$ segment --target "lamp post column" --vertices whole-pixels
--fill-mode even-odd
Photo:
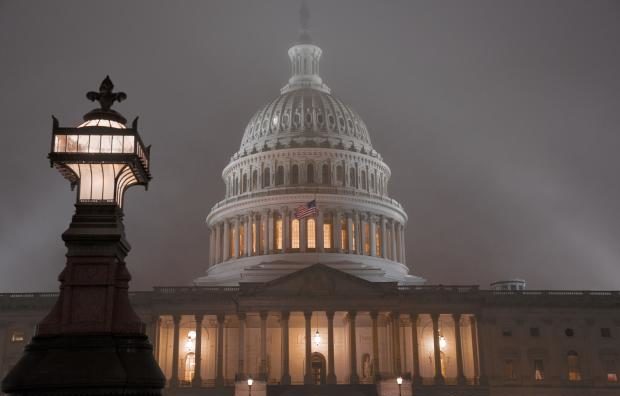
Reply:
[[[334,339],[334,311],[327,311],[326,313],[328,325],[328,363],[327,384],[337,384],[337,379],[335,373]]]
[[[217,337],[217,348],[216,371],[216,376],[215,383],[216,387],[223,387],[224,385],[223,369],[224,351],[224,334],[225,314],[218,314],[217,317],[218,326]]]
[[[282,345],[282,372],[281,385],[288,385],[291,383],[291,379],[289,365],[289,326],[290,312],[284,310],[281,314],[281,331],[282,335],[281,339]]]
[[[435,382],[437,384],[444,384],[444,378],[442,372],[441,356],[439,334],[439,325],[438,320],[440,315],[434,312],[431,316],[433,327],[433,338],[434,350]]]
[[[419,347],[418,332],[418,323],[419,315],[416,313],[410,314],[412,338],[412,346],[413,368],[413,380],[414,384],[421,384],[422,380],[420,373]]]
[[[350,359],[350,370],[351,368],[350,377],[350,383],[355,384],[359,383],[359,377],[357,373],[357,365],[356,342],[356,311],[348,311],[349,325]]]
[[[202,324],[204,316],[203,314],[195,314],[195,330],[196,334],[195,349],[195,363],[194,376],[192,382],[192,387],[202,387],[201,368],[202,357],[201,359],[202,351]]]
[[[313,379],[311,369],[311,325],[312,311],[304,311],[305,325],[305,369],[304,384],[313,384]]]
[[[455,331],[455,342],[457,362],[457,378],[458,384],[465,384],[465,378],[463,370],[463,353],[461,341],[461,314],[452,314],[453,319]]]
[[[373,365],[374,377],[375,383],[378,383],[380,379],[379,353],[378,332],[378,312],[374,311],[370,313],[372,324],[372,337],[373,359]]]

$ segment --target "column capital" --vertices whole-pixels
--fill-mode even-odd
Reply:
[[[347,312],[347,317],[348,315],[349,320],[355,320],[355,319],[357,315],[357,311],[353,310],[351,310]]]
[[[202,323],[204,319],[204,314],[200,313],[196,313],[194,316],[197,323],[202,324]]]
[[[390,317],[393,319],[400,319],[400,312],[398,311],[393,311],[391,312],[390,313]]]
[[[225,320],[225,314],[223,313],[218,313],[217,316],[216,314],[217,320],[219,324],[223,324]]]
[[[246,320],[247,315],[246,314],[245,312],[238,312],[237,315],[238,319],[242,321]]]
[[[311,311],[304,311],[303,313],[306,320],[311,320],[313,312]]]
[[[289,320],[290,318],[290,311],[282,311],[280,315],[281,315],[281,320]]]
[[[377,320],[379,316],[379,313],[376,311],[370,311],[370,313],[369,313],[372,320]]]
[[[420,315],[420,313],[416,312],[410,312],[409,315],[411,321],[417,323],[419,319]]]
[[[438,313],[431,313],[430,315],[433,322],[437,322],[439,318],[440,314]]]
[[[172,314],[172,319],[175,326],[178,326],[180,322],[182,314],[178,314],[174,313],[176,314]]]
[[[456,322],[460,322],[461,318],[462,318],[462,314],[460,313],[454,313],[451,315],[455,323]]]
[[[332,320],[333,321],[335,315],[335,311],[326,311],[326,315],[328,320]]]
[[[268,316],[268,311],[260,311],[259,314],[261,320],[266,320]]]

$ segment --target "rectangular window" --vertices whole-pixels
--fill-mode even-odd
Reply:
[[[332,240],[332,224],[330,223],[324,223],[323,226],[323,243],[324,249],[330,249],[332,248],[331,244]]]
[[[539,337],[540,335],[540,329],[536,327],[532,327],[531,329],[530,327],[530,336],[535,337]]]
[[[516,377],[514,367],[514,361],[510,359],[508,359],[504,361],[504,377],[507,379],[515,379]]]
[[[264,252],[265,246],[267,246],[267,226],[266,221],[263,222],[261,217],[260,236],[260,253]]]
[[[354,221],[351,225],[351,229],[352,245],[350,248],[350,251],[355,252],[356,250],[357,245],[356,244],[356,229]]]
[[[291,223],[291,245],[292,249],[299,249],[300,247],[300,223],[298,219],[293,219]]]
[[[341,219],[340,231],[341,249],[346,250],[348,250],[348,243],[347,228],[346,221],[344,218],[342,221]]]
[[[543,381],[544,379],[544,371],[543,360],[537,359],[538,360],[534,360],[534,364],[535,378],[536,381]]]
[[[601,328],[601,337],[607,338],[611,338],[611,329],[609,328]]]
[[[370,232],[370,224],[368,223],[364,223],[363,229],[363,233],[364,237],[363,236],[364,242],[364,254],[366,255],[370,255],[370,238],[369,240]]]
[[[315,219],[311,218],[310,217],[307,221],[307,248],[310,249],[316,249],[316,223]]]
[[[20,331],[14,331],[11,336],[11,342],[16,343],[24,342],[25,340],[25,336],[24,332]]]
[[[378,257],[382,256],[381,248],[382,244],[381,235],[381,229],[380,225],[376,227],[375,232],[376,256],[377,255]]]
[[[283,223],[281,218],[276,219],[275,230],[275,241],[276,249],[278,250],[282,250],[283,248],[283,244],[282,231]]]
[[[607,378],[607,382],[612,383],[617,383],[618,381],[618,376],[615,361],[611,360],[609,360],[604,362],[604,365],[606,369]]]

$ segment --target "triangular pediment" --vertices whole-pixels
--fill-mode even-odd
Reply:
[[[241,294],[260,296],[302,296],[306,297],[321,296],[363,296],[374,295],[381,296],[397,292],[397,284],[393,282],[371,282],[323,264],[319,263],[270,281],[262,283],[241,283]]]

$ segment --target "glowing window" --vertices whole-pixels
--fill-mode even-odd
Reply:
[[[544,379],[544,371],[543,360],[537,359],[538,360],[534,360],[534,364],[535,378],[536,381],[543,381]]]
[[[239,246],[239,255],[241,256],[245,255],[245,227],[242,223],[239,226],[239,242],[238,240]]]
[[[366,255],[370,255],[370,242],[369,238],[370,232],[370,224],[368,223],[364,223],[363,228],[364,238],[363,236],[364,244],[364,254]]]
[[[16,343],[24,342],[25,340],[25,336],[24,332],[20,331],[14,331],[11,335],[11,342]]]
[[[381,248],[382,244],[381,237],[381,227],[379,226],[378,225],[375,229],[375,242],[376,254],[377,256],[381,256]]]
[[[281,218],[276,219],[275,230],[275,236],[274,234],[276,249],[278,250],[282,250],[283,248],[283,240],[282,235],[283,223]]]
[[[332,224],[330,223],[324,223],[323,226],[323,245],[325,249],[330,249],[332,248],[331,244],[332,240]]]
[[[347,229],[346,220],[342,218],[340,226],[340,245],[343,250],[347,250],[348,246],[348,242]]]
[[[315,219],[311,218],[307,220],[307,247],[310,249],[315,249],[316,247],[316,224]]]
[[[568,376],[569,381],[581,381],[581,375],[578,354],[574,351],[570,351],[567,356]]]
[[[350,248],[351,251],[354,252],[356,251],[356,229],[354,221],[351,225],[351,231],[352,245]]]
[[[604,365],[606,369],[607,377],[607,382],[613,383],[617,383],[618,381],[618,376],[615,361],[611,360],[609,360],[604,362]]]
[[[234,227],[230,226],[229,229],[228,235],[229,247],[229,257],[233,257],[234,253]]]
[[[256,233],[257,229],[257,225],[254,221],[254,223],[252,223],[252,254],[256,254],[257,250],[257,237]]]
[[[267,226],[266,222],[261,221],[260,234],[260,251],[263,252],[267,243]]]
[[[300,223],[298,219],[293,219],[291,223],[291,247],[294,249],[299,249],[300,247]]]

